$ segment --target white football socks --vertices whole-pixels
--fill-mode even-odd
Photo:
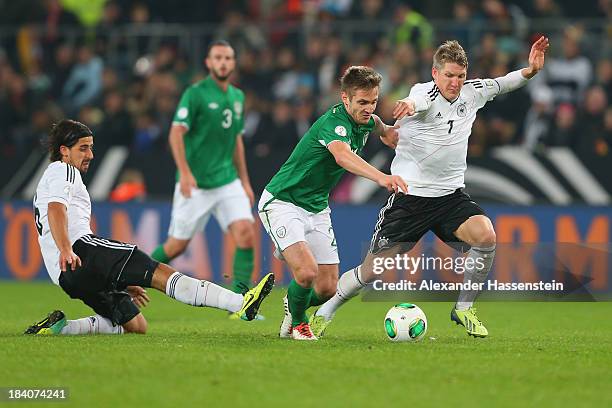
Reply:
[[[103,334],[124,334],[124,329],[119,325],[113,326],[111,320],[96,314],[96,315],[74,320],[68,320],[65,326],[61,330],[60,334],[65,335]]]
[[[362,281],[361,272],[361,265],[360,265],[342,274],[338,281],[336,294],[322,305],[317,311],[315,315],[322,316],[327,320],[331,320],[338,309],[345,303],[358,294],[367,285]]]
[[[234,312],[238,311],[242,306],[243,300],[243,296],[210,282],[202,280],[198,280],[182,274],[179,272],[175,272],[170,276],[166,285],[166,293],[168,296],[186,304],[200,307],[207,306]]]
[[[488,247],[472,247],[469,251],[465,262],[467,262],[467,258],[473,258],[472,262],[467,263],[469,265],[473,265],[473,268],[466,268],[464,274],[463,283],[484,283],[492,266],[495,254],[495,245]],[[466,310],[473,306],[474,301],[478,295],[480,291],[476,290],[461,290],[455,308],[459,310]]]

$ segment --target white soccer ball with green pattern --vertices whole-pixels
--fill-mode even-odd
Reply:
[[[407,341],[412,342],[421,340],[425,336],[428,326],[427,319],[423,311],[416,305],[409,303],[401,303],[392,307],[385,316],[384,326],[387,337],[392,341],[403,342]]]

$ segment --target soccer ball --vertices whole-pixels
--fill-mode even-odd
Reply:
[[[413,342],[421,340],[424,337],[427,330],[427,319],[423,311],[416,305],[409,303],[401,303],[392,307],[385,316],[384,326],[387,337],[392,341],[401,342],[408,341]]]

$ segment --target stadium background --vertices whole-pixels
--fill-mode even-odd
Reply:
[[[442,39],[457,38],[469,52],[469,77],[496,77],[523,65],[532,40],[543,32],[552,40],[545,70],[527,88],[497,98],[479,113],[470,141],[466,190],[491,213],[501,243],[609,245],[612,131],[610,37],[612,33],[612,4],[607,0],[569,1],[541,0],[505,1],[398,1],[380,0],[304,1],[112,1],[43,0],[0,3],[0,182],[3,208],[0,217],[0,279],[47,279],[37,245],[30,204],[38,179],[49,160],[39,143],[53,123],[63,117],[74,117],[90,126],[95,133],[96,157],[85,179],[92,197],[97,230],[104,235],[135,242],[148,252],[166,237],[175,168],[167,144],[168,129],[179,97],[187,85],[205,76],[202,63],[208,42],[219,37],[229,40],[237,51],[237,69],[233,80],[247,95],[245,144],[254,191],[259,194],[314,119],[338,98],[338,76],[350,64],[368,64],[380,71],[384,78],[378,112],[387,123],[394,101],[405,96],[413,83],[430,80],[431,56]],[[386,194],[370,182],[347,175],[332,194],[333,212],[343,270],[359,262]],[[213,225],[194,241],[188,253],[175,262],[179,270],[220,282],[230,269],[232,242]],[[606,251],[579,251],[575,264],[599,291],[609,292],[608,272],[609,256]],[[269,238],[260,234],[256,270],[274,270],[285,283],[289,279],[281,264],[272,259]],[[521,261],[530,255],[527,248],[521,255],[497,260],[494,275],[510,270],[509,279],[526,279]],[[366,148],[365,157],[382,170],[388,170],[393,153],[373,139]]]

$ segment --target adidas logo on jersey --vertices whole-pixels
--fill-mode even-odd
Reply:
[[[435,119],[442,119],[442,116],[440,112],[438,112],[438,113],[435,117]]]

